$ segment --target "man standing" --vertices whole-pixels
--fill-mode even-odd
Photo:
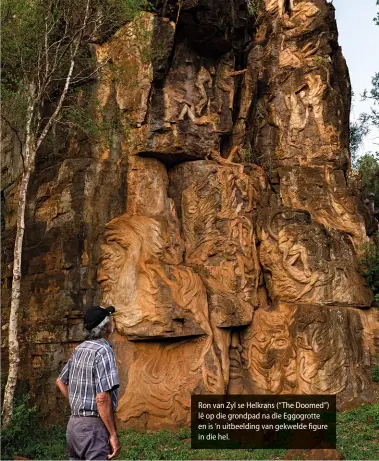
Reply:
[[[106,308],[95,306],[87,311],[84,317],[85,328],[89,331],[87,339],[76,348],[56,381],[57,386],[65,397],[69,399],[71,414],[67,428],[67,442],[70,459],[81,460],[102,460],[114,458],[119,452],[121,448],[117,433],[114,414],[117,404],[117,390],[119,384],[114,353],[111,347],[105,338],[113,332],[114,327],[111,315],[116,311],[113,306]]]

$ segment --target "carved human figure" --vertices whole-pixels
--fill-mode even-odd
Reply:
[[[266,122],[270,125],[276,127],[278,130],[279,137],[279,141],[278,143],[279,149],[283,149],[283,142],[285,131],[283,122],[277,112],[274,102],[270,102],[267,107],[266,116]]]
[[[297,308],[291,308],[281,307],[274,310],[257,309],[254,314],[254,320],[244,333],[242,341],[243,350],[242,354],[243,366],[247,371],[247,375],[245,379],[247,393],[270,393],[274,394],[283,393],[292,393],[296,385],[296,373],[295,350],[292,343],[291,332],[295,312]]]
[[[363,356],[359,357],[358,350],[362,349],[359,343],[363,341],[361,325],[358,312],[341,308],[328,309],[324,307],[318,308],[304,306],[298,312],[298,316],[294,330],[294,335],[296,343],[297,367],[298,378],[297,383],[297,393],[322,393],[335,394],[342,391],[349,384],[354,391],[361,390],[365,378],[360,367]]]
[[[225,165],[236,166],[238,167],[239,175],[242,176],[244,167],[242,164],[234,162],[234,158],[238,152],[240,148],[240,146],[234,146],[231,150],[229,154],[226,158],[222,156],[220,152],[214,149],[210,150],[211,151],[207,154],[206,158],[210,158],[211,160],[215,161],[221,165]]]
[[[258,282],[258,276],[259,268],[257,268],[257,258],[255,252],[255,247],[254,230],[251,222],[245,215],[232,221],[229,228],[229,234],[232,239],[238,238],[241,252],[236,252],[236,256],[238,268],[238,274],[241,278],[240,287],[243,291],[246,286],[248,277],[254,279]]]
[[[176,101],[183,104],[182,109],[177,120],[180,121],[184,120],[185,115],[189,115],[188,116],[194,124],[196,120],[197,120],[195,114],[195,109],[194,105],[190,102],[186,101],[187,100],[177,98]],[[196,123],[200,124],[199,122]]]
[[[291,16],[283,15],[282,19],[285,27],[284,31],[283,31],[286,37],[298,37],[306,34],[310,32],[315,26],[316,22],[315,17],[321,10],[312,2],[301,1],[292,7]]]
[[[300,49],[294,44],[285,47],[285,43],[286,39],[283,34],[279,56],[279,65],[283,67],[287,66],[297,68],[299,68],[305,65],[311,66],[315,64],[314,56],[319,50],[322,38],[326,34],[323,31],[319,36],[319,38],[314,46],[312,40]]]
[[[309,267],[307,247],[297,241],[297,237],[293,235],[289,228],[284,228],[279,231],[278,240],[278,245],[282,255],[283,267],[294,280],[305,285],[302,291],[295,297],[295,301],[300,299],[308,293],[315,287],[324,285],[331,281],[334,277],[334,274],[332,270],[325,273],[319,270],[311,271]],[[302,263],[302,268],[297,267],[296,263],[299,257]]]
[[[196,77],[195,86],[198,90],[201,96],[201,100],[199,102],[196,106],[196,113],[200,116],[204,106],[207,104],[207,115],[209,115],[210,109],[210,99],[207,94],[206,84],[210,90],[212,88],[213,80],[210,72],[202,65]],[[214,68],[213,71],[214,74]]]
[[[185,172],[196,170],[196,180],[182,192],[182,214],[183,234],[186,246],[186,263],[192,266],[202,277],[207,288],[211,312],[216,312],[215,324],[222,328],[246,325],[252,318],[252,307],[258,305],[256,289],[260,273],[254,240],[254,230],[250,219],[247,215],[248,199],[241,192],[238,185],[240,164],[232,165],[217,152],[213,158],[221,158],[219,165],[209,162],[201,162],[197,166],[185,168]],[[223,367],[223,372],[227,369],[228,347],[220,347]],[[250,180],[250,174],[243,173],[243,181]],[[215,337],[220,336],[220,341],[215,339],[217,344],[222,341],[221,334],[214,332]],[[260,177],[257,173],[256,181],[260,183]],[[182,175],[184,170],[179,170]]]
[[[312,18],[320,11],[318,7],[312,2],[300,1],[295,5],[292,3],[291,9],[293,13],[291,20],[298,18],[302,20],[310,19]]]
[[[289,9],[290,11],[286,11],[286,0],[265,0],[265,6],[267,11],[273,11],[278,10],[279,17],[283,17],[284,14],[289,12],[294,9],[294,0],[290,0],[289,3]]]
[[[224,59],[220,64],[217,70],[216,77],[216,94],[217,112],[221,113],[222,109],[223,99],[223,94],[227,92],[228,100],[228,109],[233,110],[234,92],[234,77],[245,73],[247,69],[236,71],[233,68],[232,64]]]
[[[223,185],[220,189],[220,209],[217,215],[217,219],[226,219],[231,220],[236,219],[238,215],[242,208],[242,203],[238,203],[237,196],[237,192],[236,181],[237,177],[236,173],[233,169],[229,168],[225,168],[217,170],[217,175],[219,182]]]
[[[312,270],[309,263],[309,258],[308,249],[300,239],[303,235],[306,228],[298,224],[287,224],[281,227],[276,235],[272,229],[272,224],[274,219],[280,214],[286,219],[293,219],[293,212],[290,217],[286,217],[284,210],[277,210],[271,216],[268,223],[268,232],[272,239],[276,240],[281,256],[281,262],[283,270],[296,282],[304,285],[304,288],[294,296],[294,301],[299,300],[315,288],[328,284],[334,279],[336,271],[336,263],[331,263],[321,269]],[[302,265],[297,264],[299,259]],[[283,273],[280,277],[283,278]]]
[[[332,206],[336,213],[344,219],[351,219],[351,215],[355,214],[356,210],[353,198],[347,194],[347,190],[342,188],[337,185],[333,169],[333,165],[329,164],[325,164],[325,178],[328,185],[328,190],[330,193]]]
[[[172,113],[172,108],[171,99],[166,89],[163,90],[164,100],[164,128],[169,129],[171,128],[171,123],[176,123],[176,120],[173,120]]]
[[[246,199],[247,199],[247,205],[245,211],[248,213],[252,211],[253,207],[254,194],[256,193],[256,188],[255,190],[250,179],[246,174],[243,174],[238,177],[236,181],[236,184],[242,196]]]
[[[212,173],[208,173],[201,182],[191,184],[182,194],[182,214],[183,230],[186,248],[186,261],[191,264],[201,265],[208,259],[209,255],[214,253],[216,249],[224,240],[217,228],[214,226],[215,218],[214,216],[217,212],[219,197],[217,189],[213,187],[211,181]],[[199,224],[199,216],[201,216],[201,224]]]
[[[180,113],[177,120],[180,121],[184,120],[186,114],[189,118],[195,125],[200,126],[211,124],[214,130],[217,130],[215,119],[212,115],[203,115],[199,117],[196,117],[195,112],[196,112],[194,104],[182,98],[175,98],[176,101],[183,105]]]
[[[288,144],[294,147],[299,148],[298,140],[298,136],[301,131],[303,131],[308,121],[309,115],[309,108],[305,106],[305,112],[303,106],[299,100],[297,95],[295,92],[285,96],[285,102],[287,107],[290,112],[289,126],[288,137]],[[304,98],[305,93],[302,89],[299,94],[300,98]]]
[[[359,252],[359,246],[357,247],[356,242],[360,240],[364,234],[362,227],[359,222],[357,222],[355,218],[356,214],[356,207],[353,198],[348,194],[347,189],[337,185],[333,169],[333,165],[327,164],[325,166],[325,177],[328,188],[329,204],[330,202],[331,209],[334,213],[334,216],[338,218],[343,226],[345,231],[349,234],[351,241],[355,249]]]
[[[303,57],[301,53],[295,45],[289,46],[285,49],[283,44],[285,39],[283,35],[282,46],[279,55],[279,65],[282,67],[289,67],[298,68],[302,66],[304,62]]]
[[[258,309],[254,314],[254,322],[241,334],[242,354],[242,364],[248,374],[245,378],[245,393],[259,392],[302,394],[336,394],[349,387],[353,397],[362,391],[368,383],[363,367],[364,363],[362,323],[357,309],[341,307],[311,306],[280,303],[273,309]]]
[[[327,89],[327,85],[323,83],[321,75],[306,74],[305,81],[308,87],[308,92],[301,92],[300,96],[307,107],[311,107],[313,112],[314,118],[320,134],[323,140],[328,140],[325,130],[325,126],[323,116],[323,101],[325,90]]]
[[[238,153],[242,146],[234,146],[229,153],[228,157],[222,157],[221,153],[213,149],[209,153],[206,158],[210,158],[211,160],[215,161],[221,165],[228,165],[238,167],[238,176],[236,179],[236,184],[240,191],[243,197],[247,198],[248,202],[246,211],[250,212],[252,209],[254,189],[250,186],[250,182],[248,176],[244,172],[244,164],[233,162],[234,158]],[[229,178],[234,182],[232,177]]]
[[[280,229],[278,236],[278,247],[282,253],[283,263],[284,267],[288,270],[291,270],[296,263],[299,258],[300,258],[303,268],[304,274],[307,278],[311,276],[311,271],[309,267],[308,254],[307,250],[304,245],[297,243],[297,237],[288,233],[285,229]]]

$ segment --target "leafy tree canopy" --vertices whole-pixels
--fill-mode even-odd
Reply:
[[[371,109],[371,113],[367,115],[367,120],[375,126],[379,128],[379,113],[378,109],[379,103],[379,71],[372,77],[372,87],[369,92],[365,91],[363,95],[363,99],[372,99],[374,107]]]
[[[376,209],[379,209],[379,154],[366,154],[358,159],[357,163],[357,167],[362,176],[362,187],[364,192],[366,196],[369,196],[373,199]]]
[[[79,47],[75,59],[75,65],[70,84],[73,87],[84,82],[95,75],[95,66],[89,44],[102,42],[124,23],[132,19],[139,12],[149,6],[147,0],[3,0],[1,11],[2,49],[2,75],[1,82],[3,117],[22,140],[31,85],[35,90],[34,97],[36,104],[35,113],[40,114],[33,119],[32,129],[37,135],[44,125],[42,114],[45,104],[54,100],[61,91],[66,79],[75,47]]]
[[[350,124],[350,147],[352,158],[353,167],[357,167],[357,153],[362,144],[364,138],[369,132],[371,127],[379,128],[379,71],[373,75],[371,82],[373,84],[369,90],[365,90],[362,96],[362,100],[371,100],[372,104],[371,111],[368,113],[362,113],[358,119]],[[367,156],[372,155],[368,153],[362,158],[361,165],[364,165],[364,171],[367,164]],[[376,25],[379,25],[379,11],[374,19]],[[373,162],[377,161],[377,157],[374,156]],[[375,1],[379,7],[379,0]]]

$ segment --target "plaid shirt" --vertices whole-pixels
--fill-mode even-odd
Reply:
[[[59,377],[62,382],[68,385],[69,399],[72,416],[99,416],[96,401],[96,395],[103,392],[111,391],[113,410],[116,409],[118,400],[117,391],[119,384],[114,353],[111,347],[107,341],[103,339],[85,341],[78,346],[63,369]]]

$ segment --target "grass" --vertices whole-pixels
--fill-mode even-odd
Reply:
[[[379,460],[379,404],[363,404],[358,409],[342,412],[337,415],[337,449],[343,453],[346,459],[362,459]]]
[[[170,460],[217,459],[221,460],[266,459],[278,460],[283,458],[287,450],[220,450],[212,449],[192,450],[190,441],[191,433],[189,429],[183,429],[176,433],[170,431],[164,430],[157,433],[139,433],[135,430],[121,431],[121,440],[122,448],[119,459],[153,459]]]
[[[178,432],[173,432],[166,430],[154,433],[140,433],[134,430],[120,431],[120,438],[122,449],[118,459],[182,460],[199,459],[217,460],[228,459],[243,459],[248,460],[266,459],[279,460],[283,458],[287,450],[217,450],[213,449],[205,450],[191,450],[190,429],[183,429]],[[24,456],[30,459],[67,459],[65,436],[65,426],[53,426],[43,429],[37,424],[37,416],[34,410],[27,409],[24,403],[18,407],[14,423],[2,433],[2,454],[1,459],[14,459],[14,455]],[[337,449],[343,453],[346,459],[351,460],[366,459],[379,460],[379,404],[363,404],[358,409],[337,413]]]

